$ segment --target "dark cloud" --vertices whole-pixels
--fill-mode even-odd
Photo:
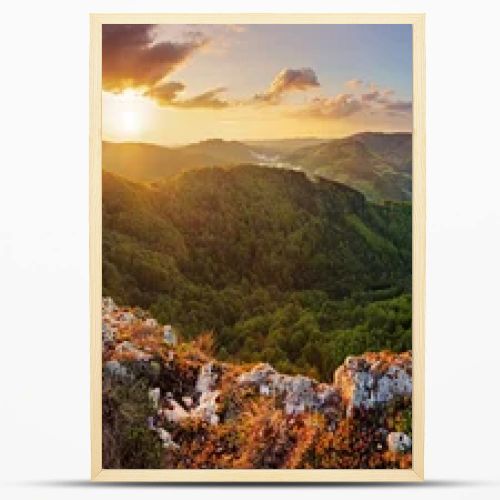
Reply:
[[[310,68],[291,69],[289,68],[281,70],[272,82],[268,90],[262,94],[257,94],[254,98],[255,101],[274,103],[278,103],[280,100],[283,94],[292,91],[302,91],[321,86],[314,71]]]
[[[102,30],[102,81],[103,89],[112,92],[120,92],[126,88],[135,88],[147,90],[151,88],[208,42],[207,38],[202,34],[196,32],[188,34],[185,42],[155,42],[154,37],[155,25],[136,24],[130,25],[116,24],[105,24]]]

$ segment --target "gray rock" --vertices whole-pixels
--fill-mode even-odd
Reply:
[[[126,367],[122,365],[119,361],[113,360],[107,361],[104,365],[104,373],[109,376],[117,378],[130,378],[130,375]]]
[[[412,447],[412,441],[410,437],[404,433],[400,432],[390,432],[387,437],[387,444],[389,451],[396,453],[403,453],[410,450]]]

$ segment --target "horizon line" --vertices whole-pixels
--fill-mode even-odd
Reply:
[[[169,148],[178,148],[210,141],[218,140],[224,142],[250,143],[261,142],[274,142],[300,140],[310,140],[329,141],[339,139],[344,139],[363,134],[382,134],[387,135],[408,134],[412,135],[414,131],[410,130],[390,131],[370,130],[366,130],[339,136],[320,137],[316,136],[303,136],[263,139],[224,139],[220,137],[209,137],[198,141],[182,143],[176,143],[168,144],[156,142],[135,140],[114,140],[101,138],[101,143],[118,144],[137,144]]]

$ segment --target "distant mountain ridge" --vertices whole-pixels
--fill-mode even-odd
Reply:
[[[340,182],[362,192],[368,199],[378,202],[387,200],[398,201],[410,201],[412,196],[412,135],[408,133],[389,133],[367,132],[339,139],[327,140],[313,138],[257,141],[227,141],[220,139],[211,139],[179,147],[169,147],[139,143],[117,143],[103,142],[103,169],[134,181],[150,182],[173,177],[185,171],[217,166],[234,166],[242,164],[257,164],[269,167],[302,170],[310,175]]]
[[[103,169],[135,181],[153,181],[162,178],[174,176],[183,171],[202,168],[209,166],[224,166],[243,163],[256,162],[256,157],[249,146],[237,141],[224,141],[220,139],[210,139],[201,142],[179,147],[169,147],[157,145],[140,143],[121,143],[103,142],[102,154],[103,160]]]
[[[272,139],[266,140],[247,140],[241,141],[245,144],[260,151],[272,154],[280,154],[284,155],[289,154],[303,147],[318,145],[329,141],[329,139],[312,137],[306,137],[304,138]]]
[[[412,193],[412,135],[408,133],[375,133],[371,132],[358,134],[299,149],[286,157],[285,161],[298,166],[310,174],[344,183],[361,191],[370,199],[376,201],[388,200],[403,201],[410,201]]]

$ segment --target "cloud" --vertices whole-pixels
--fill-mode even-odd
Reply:
[[[363,84],[363,80],[359,79],[352,79],[345,82],[344,85],[347,89],[354,91],[359,89]]]
[[[413,105],[412,101],[405,101],[399,100],[397,101],[389,102],[385,104],[385,109],[390,112],[399,112],[401,113],[412,112],[413,106]]]
[[[179,98],[179,95],[184,91],[186,87],[182,82],[170,81],[156,86],[147,91],[144,95],[154,100],[158,105],[191,109],[199,108],[218,109],[224,108],[230,106],[229,102],[220,98],[219,95],[227,90],[223,87],[212,89],[190,98],[186,99]]]
[[[255,95],[254,100],[261,102],[266,102],[275,104],[279,102],[284,94],[293,91],[302,91],[321,86],[314,71],[310,68],[292,69],[288,68],[280,71],[271,84],[268,90],[264,93]]]
[[[379,110],[395,113],[407,113],[412,111],[412,101],[394,100],[393,97],[395,93],[392,89],[379,90],[373,83],[370,92],[368,92],[361,95],[361,100],[363,104],[376,107],[378,109],[372,108],[376,111]]]
[[[171,105],[184,108],[199,108],[220,109],[225,108],[231,105],[231,103],[218,97],[222,93],[226,91],[226,88],[222,87],[218,87],[188,99],[183,100],[175,101]]]
[[[169,105],[177,98],[178,94],[184,90],[185,86],[182,82],[170,81],[155,86],[148,90],[144,95],[151,98],[157,102],[157,104],[164,106]]]
[[[156,25],[134,24],[130,25],[118,24],[104,24],[102,30],[102,81],[103,89],[112,92],[118,93],[127,88],[146,89],[146,91],[154,86],[202,47],[208,43],[207,37],[199,32],[188,33],[186,41],[180,42],[173,42],[169,41],[155,42],[154,37]]]
[[[361,98],[362,102],[378,102],[378,101],[382,96],[382,95],[379,90],[374,90],[367,93],[362,93]]]
[[[338,119],[350,116],[364,109],[364,106],[360,99],[352,94],[346,93],[342,93],[332,97],[322,97],[314,99],[299,111],[299,115],[315,118],[319,118]]]

